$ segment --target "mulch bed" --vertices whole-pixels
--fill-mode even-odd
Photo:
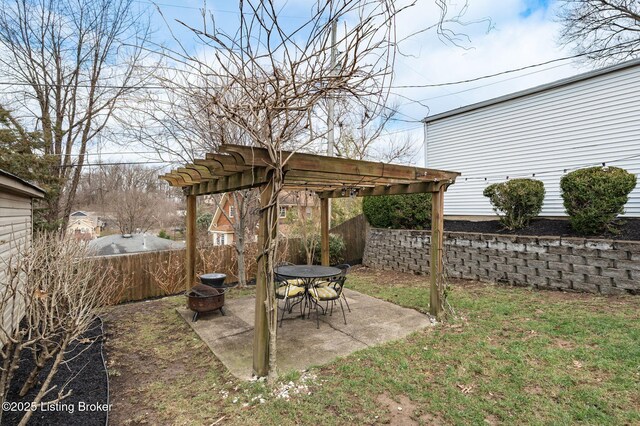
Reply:
[[[51,386],[57,386],[55,390],[45,397],[45,401],[54,399],[58,389],[66,384],[66,389],[72,390],[71,395],[60,402],[57,407],[50,407],[48,411],[35,411],[28,424],[33,425],[52,425],[83,426],[106,425],[108,413],[90,406],[98,403],[103,409],[108,402],[108,377],[102,354],[103,346],[103,337],[102,322],[98,319],[86,333],[77,341],[73,342],[65,358],[68,362],[62,364],[52,382]],[[17,402],[21,401],[28,402],[32,401],[38,389],[33,389],[23,398],[18,397],[19,389],[33,366],[33,360],[30,353],[25,351],[22,355],[20,367],[16,372],[6,401]],[[5,411],[3,415],[3,424],[14,425],[19,423],[23,413],[15,411]],[[39,379],[44,380],[48,371],[47,367],[40,374]]]
[[[585,237],[574,232],[571,228],[568,220],[558,219],[534,219],[528,226],[516,231],[506,231],[498,220],[484,221],[445,220],[445,231],[456,232],[482,233],[501,234],[513,234],[531,236],[553,236],[576,237]],[[599,239],[610,239],[621,240],[640,241],[640,219],[619,219],[619,232],[615,234],[610,233],[588,236],[588,238]]]

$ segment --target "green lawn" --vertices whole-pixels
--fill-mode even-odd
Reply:
[[[293,382],[289,400],[275,397],[273,390],[262,383],[244,383],[232,378],[173,309],[184,301],[181,297],[115,307],[106,320],[111,334],[107,347],[110,357],[113,424],[161,423],[176,424],[326,424],[368,424],[396,422],[400,424],[640,424],[640,297],[609,297],[541,291],[462,282],[452,284],[450,300],[458,319],[411,335],[406,339],[361,351],[305,373],[295,373],[282,378],[281,383]],[[402,305],[426,312],[428,296],[424,277],[359,270],[348,276],[347,287]]]

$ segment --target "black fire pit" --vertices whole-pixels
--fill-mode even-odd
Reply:
[[[225,315],[223,308],[224,302],[225,290],[201,284],[196,284],[187,294],[188,306],[194,313],[192,320],[193,322],[197,321],[199,314],[220,310],[221,314]]]
[[[226,288],[230,286],[226,285],[225,286],[226,274],[218,273],[209,273],[207,274],[203,274],[199,277],[202,284],[215,288]]]

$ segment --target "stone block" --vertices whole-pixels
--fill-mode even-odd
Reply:
[[[523,252],[526,250],[527,246],[526,244],[518,243],[514,243],[508,242],[510,243],[505,243],[505,250],[516,252]]]
[[[535,268],[546,269],[548,268],[548,261],[542,260],[527,260],[527,266]]]
[[[540,253],[547,253],[548,249],[548,247],[536,244],[526,244],[526,250],[527,252]]]
[[[574,264],[573,267],[573,272],[578,273],[590,275],[598,275],[599,273],[599,268],[595,266],[587,265]]]
[[[560,262],[561,258],[559,254],[545,253],[539,253],[538,257],[539,259],[540,260],[556,262]]]
[[[537,274],[537,269],[532,267],[524,266],[516,266],[516,272],[519,273],[529,276],[529,277],[538,275]]]
[[[633,279],[615,279],[614,282],[616,287],[626,290],[631,290],[640,293],[640,281]]]
[[[507,264],[513,265],[524,266],[526,265],[527,261],[526,259],[517,258],[512,256],[510,256],[506,258],[507,260]]]
[[[524,274],[520,274],[516,272],[511,272],[507,273],[507,278],[509,282],[510,283],[514,285],[527,285],[527,280],[525,275]]]
[[[597,257],[599,256],[599,250],[590,248],[584,248],[573,247],[572,251],[574,255]]]
[[[506,257],[504,256],[489,256],[489,261],[493,263],[500,264],[505,264],[506,262]]]
[[[505,264],[496,264],[495,269],[496,271],[505,272],[515,272],[515,268],[517,268],[513,265]]]
[[[531,252],[525,251],[523,252],[519,252],[517,253],[517,257],[521,259],[533,260],[537,260],[538,258],[538,253],[534,252]]]
[[[590,239],[585,241],[585,247],[588,248],[602,250],[611,250],[613,247],[613,241],[611,240],[600,240]]]
[[[471,247],[476,248],[487,248],[487,242],[482,240],[472,240],[471,243]]]
[[[561,246],[563,246],[575,248],[584,248],[585,242],[586,241],[584,238],[562,237],[561,240]]]
[[[572,247],[560,246],[549,246],[548,253],[552,253],[564,255],[568,255],[572,254]]]
[[[538,238],[534,236],[517,236],[516,242],[519,243],[527,245],[531,244],[536,245],[538,245]]]
[[[527,275],[527,283],[531,285],[538,286],[546,287],[548,284],[548,278],[544,277],[537,276]]]
[[[640,254],[640,242],[630,241],[616,241],[613,243],[614,249],[623,251],[627,251],[633,254]]]
[[[591,283],[579,282],[581,283],[574,283],[572,288],[577,291],[593,293],[598,293],[599,291],[598,285]]]
[[[549,261],[548,264],[548,268],[551,270],[556,270],[564,272],[572,272],[572,265],[568,263],[560,262]]]
[[[631,270],[640,271],[640,262],[638,262],[630,260],[616,260],[615,262],[615,266],[620,269],[626,269]]]
[[[560,278],[564,281],[571,281],[571,283],[575,285],[577,283],[582,283],[586,282],[584,274],[568,272],[563,272],[562,274],[562,278]]]
[[[505,256],[505,251],[501,250],[486,248],[480,248],[482,249],[478,249],[478,253],[490,256]]]
[[[626,289],[617,287],[609,286],[599,286],[599,290],[601,294],[606,295],[621,295],[628,294],[630,293]]]
[[[588,275],[587,278],[587,282],[591,284],[605,286],[611,286],[613,283],[613,279],[610,277],[598,276]]]
[[[474,261],[483,262],[487,262],[490,260],[488,255],[482,254],[477,254],[472,257],[472,258]]]
[[[585,259],[586,265],[604,268],[609,267],[613,267],[614,265],[614,260],[611,259],[601,258],[585,257]]]
[[[561,242],[559,237],[555,237],[541,236],[543,237],[538,237],[538,244],[541,246],[553,247],[557,247],[561,245]]]
[[[549,279],[548,282],[548,286],[552,288],[563,289],[563,290],[570,289],[571,285],[570,281],[568,281],[557,279]]]
[[[600,250],[599,253],[599,257],[608,259],[619,260],[627,260],[631,257],[629,252],[620,250]]]
[[[561,258],[562,262],[574,264],[582,265],[586,264],[585,258],[583,256],[569,255],[562,255]]]
[[[618,279],[627,279],[629,278],[629,274],[627,270],[626,269],[606,268],[602,268],[600,274],[601,276],[614,278],[614,282]],[[595,275],[597,274],[592,274]]]
[[[548,269],[538,269],[538,275],[544,277],[545,277],[552,279],[559,279],[560,277],[560,271]]]

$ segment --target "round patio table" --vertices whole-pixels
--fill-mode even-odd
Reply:
[[[287,279],[292,279],[299,278],[305,281],[336,276],[341,274],[342,270],[338,268],[328,266],[310,265],[285,265],[274,268],[274,272],[279,275]]]
[[[281,277],[285,279],[302,279],[305,289],[304,301],[305,303],[303,312],[305,310],[308,303],[309,305],[309,311],[311,308],[311,303],[318,303],[312,299],[309,292],[315,281],[319,279],[334,277],[340,275],[343,271],[340,269],[335,267],[314,265],[285,265],[274,268],[274,272]],[[324,313],[324,308],[320,305],[318,305],[322,310]],[[294,306],[302,301],[298,301]]]

